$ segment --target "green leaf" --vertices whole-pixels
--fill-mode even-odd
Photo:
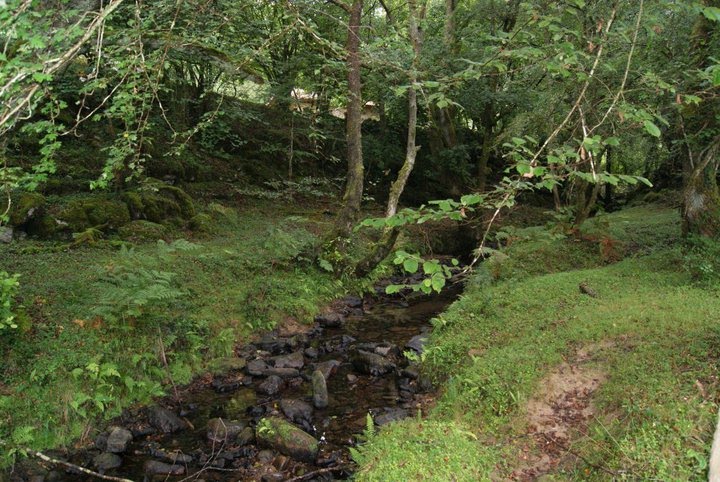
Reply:
[[[661,132],[657,125],[651,121],[650,120],[646,120],[643,124],[646,131],[651,135],[657,138],[659,138],[661,134]]]
[[[432,280],[431,281],[432,287],[436,292],[440,292],[445,285],[446,284],[446,280],[444,276],[440,273],[436,273],[436,274],[432,276]]]
[[[419,264],[417,260],[412,258],[406,258],[403,263],[404,270],[410,273],[416,273],[419,267]]]
[[[705,7],[703,10],[703,15],[708,19],[712,21],[720,22],[720,8],[716,7]]]
[[[386,294],[395,294],[400,292],[403,287],[402,285],[388,285],[385,290]]]

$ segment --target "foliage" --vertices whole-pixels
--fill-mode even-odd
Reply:
[[[19,274],[10,275],[4,271],[0,271],[0,332],[9,329],[16,329],[18,326],[15,320],[16,316],[14,312],[14,297],[18,294],[19,286]]]
[[[685,254],[684,253],[685,267],[694,280],[701,284],[713,287],[720,286],[720,242],[716,240],[702,236],[692,236],[686,239]]]

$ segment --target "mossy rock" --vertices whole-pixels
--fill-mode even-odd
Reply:
[[[32,192],[23,192],[12,196],[12,203],[9,215],[9,224],[12,226],[19,226],[23,225],[32,219],[41,215],[45,206],[46,200],[41,194]]]
[[[157,240],[167,238],[169,234],[168,228],[160,224],[145,220],[134,220],[118,229],[118,233],[120,237],[126,240],[133,241]]]
[[[200,233],[212,233],[216,231],[216,227],[211,216],[207,214],[202,213],[198,214],[191,219],[189,223],[189,227],[194,231]]]
[[[131,219],[128,207],[124,202],[98,198],[90,198],[71,201],[65,205],[58,214],[57,219],[63,223],[67,224],[68,228],[74,232],[80,232],[92,227],[102,226],[106,229],[111,230],[115,230],[129,223]]]
[[[278,451],[283,454],[299,460],[311,462],[315,460],[318,452],[318,442],[314,437],[288,422],[278,417],[268,417],[263,419],[258,423],[256,436],[260,445],[268,447]]]
[[[197,214],[191,197],[184,191],[177,187],[165,184],[159,181],[153,181],[150,185],[152,189],[140,191],[131,191],[124,193],[122,199],[127,205],[133,219],[143,219],[154,222],[159,223],[171,218],[191,219]]]
[[[55,235],[59,227],[58,223],[54,217],[46,213],[29,221],[26,225],[26,231],[29,235],[38,237],[42,239],[48,239]]]

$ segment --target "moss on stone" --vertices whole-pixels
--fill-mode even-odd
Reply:
[[[114,230],[119,228],[130,222],[130,214],[127,206],[124,202],[99,198],[89,198],[71,201],[63,207],[58,216],[59,220],[67,224],[70,230],[74,232],[80,232],[92,227],[102,226],[110,230]]]
[[[157,240],[167,238],[169,233],[167,228],[160,224],[145,220],[135,220],[121,227],[118,231],[119,236],[125,240],[134,241]]]
[[[36,236],[42,239],[49,239],[58,231],[58,224],[54,217],[46,213],[30,221],[26,226],[26,230],[29,235]]]
[[[216,231],[215,225],[211,216],[207,214],[202,213],[198,214],[191,219],[189,223],[189,227],[194,231],[200,233],[212,233]]]
[[[182,189],[157,181],[150,182],[151,190],[131,191],[124,193],[122,198],[128,208],[133,219],[143,219],[157,223],[160,223],[172,218],[180,218],[187,220],[195,216],[196,212],[192,198]]]
[[[41,214],[46,202],[44,196],[38,193],[30,192],[24,192],[11,196],[12,203],[9,215],[10,226],[20,226],[26,223],[31,219]]]

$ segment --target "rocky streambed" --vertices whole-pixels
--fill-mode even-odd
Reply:
[[[385,297],[365,298],[346,297],[333,303],[331,311],[318,315],[312,328],[290,323],[237,350],[236,357],[221,360],[223,371],[218,375],[208,374],[157,405],[127,411],[96,438],[92,447],[69,453],[52,453],[55,457],[109,476],[137,481],[170,480],[241,481],[334,480],[350,477],[354,468],[347,449],[357,444],[357,436],[365,429],[369,413],[376,426],[417,414],[432,387],[420,377],[417,368],[406,356],[405,352],[420,353],[432,319],[458,295],[459,287],[454,287],[440,295],[410,299]],[[35,464],[23,466],[9,477],[11,481],[51,482],[98,480],[67,467]]]

